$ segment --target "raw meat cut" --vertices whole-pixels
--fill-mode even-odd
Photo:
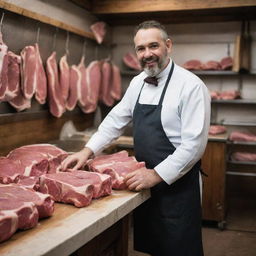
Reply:
[[[104,60],[101,67],[102,75],[101,83],[101,87],[99,95],[99,98],[103,104],[104,103],[107,106],[111,106],[114,104],[114,100],[111,95],[112,79],[112,66],[110,61],[108,60]]]
[[[220,93],[217,91],[210,91],[210,92],[211,99],[215,100],[213,99],[217,100],[215,99],[220,99]]]
[[[5,100],[9,100],[15,98],[18,94],[20,90],[20,71],[21,57],[18,55],[17,55],[10,51],[8,51],[8,86],[6,92],[7,97],[9,97]]]
[[[68,98],[69,92],[70,74],[70,69],[69,65],[67,61],[67,56],[65,53],[65,55],[61,57],[59,62],[60,78],[60,86],[62,94],[63,99],[65,104]]]
[[[22,175],[20,176],[19,176],[16,183],[19,185],[20,185],[31,190],[39,191],[39,180],[40,176],[31,176],[27,177],[27,176]]]
[[[187,61],[182,65],[185,69],[192,70],[201,70],[202,66],[202,65],[201,61],[197,60],[191,60]]]
[[[65,111],[65,106],[64,101],[59,83],[58,71],[56,59],[56,52],[53,52],[47,60],[46,64],[46,68],[48,83],[48,84],[49,106],[51,114],[56,117],[61,117],[62,115]]]
[[[234,141],[241,141],[252,142],[256,142],[256,135],[252,133],[248,132],[233,131],[230,135],[229,138],[229,140]]]
[[[15,111],[19,111],[19,112],[24,110],[27,109],[31,108],[31,99],[27,99],[25,98],[21,89],[21,87],[19,87],[18,95],[14,98],[10,100],[9,99],[9,104],[17,110]]]
[[[41,57],[38,44],[36,42],[35,46],[36,54],[36,88],[35,97],[37,101],[41,104],[43,104],[46,102],[47,94],[47,79],[46,74]]]
[[[92,61],[87,68],[87,84],[89,93],[87,99],[89,99],[90,100],[85,108],[86,109],[86,113],[91,113],[95,111],[97,107],[98,100],[102,77],[101,74],[101,63],[98,61]]]
[[[45,194],[28,189],[20,185],[14,184],[10,184],[8,185],[0,185],[0,190],[1,198],[8,199],[9,201],[16,200],[20,202],[29,203],[33,203],[36,207],[38,213],[38,217],[41,218],[45,218],[53,215],[54,209],[54,202],[50,196],[49,194]]]
[[[123,56],[123,61],[127,67],[131,68],[131,69],[139,71],[141,70],[141,66],[137,58],[133,53],[129,52],[127,53]]]
[[[239,99],[241,98],[241,95],[239,91],[233,90],[229,90],[231,91],[226,91],[220,92],[220,96],[219,94],[220,99],[224,100],[228,100]]]
[[[143,162],[137,162],[137,160],[133,157],[129,157],[127,152],[125,151],[121,151],[115,154],[99,156],[91,160],[89,160],[87,164],[90,171],[92,171],[107,174],[111,176],[112,178],[112,188],[115,189],[125,189],[126,187],[125,183],[123,181],[124,177],[129,173],[138,169],[145,167],[145,163]]]
[[[234,152],[236,153],[232,153],[231,156],[231,160],[237,161],[241,161],[256,162],[256,153],[240,152]]]
[[[5,184],[12,183],[16,182],[19,178],[19,176],[23,175],[23,169],[20,163],[20,162],[13,160],[9,159],[6,157],[0,157],[0,183]]]
[[[17,214],[11,211],[0,211],[0,242],[2,242],[9,239],[16,231],[18,228],[18,218]]]
[[[75,107],[78,101],[80,95],[81,85],[81,79],[82,79],[80,70],[79,69],[76,65],[72,65],[70,69],[70,78],[69,89],[68,98],[66,104],[66,109],[70,111],[72,111]]]
[[[77,170],[79,171],[74,171],[71,169],[66,170],[70,172],[70,174],[71,174],[77,178],[85,180],[84,181],[84,183],[93,185],[94,189],[93,194],[93,198],[98,198],[104,196],[110,195],[112,191],[112,186],[111,177],[108,175],[99,173],[84,171]]]
[[[222,58],[220,62],[220,63],[222,70],[228,70],[232,68],[233,66],[233,58],[231,57],[224,57],[226,58]]]
[[[121,77],[120,71],[118,67],[114,64],[112,62],[112,86],[111,91],[110,93],[114,100],[120,100],[122,95]]]
[[[38,212],[36,207],[34,203],[30,202],[24,202],[14,198],[10,199],[11,198],[5,198],[5,195],[1,195],[0,202],[0,213],[4,214],[9,212],[12,213],[16,213],[18,218],[18,229],[22,229],[24,230],[32,228],[36,226],[38,222]],[[7,186],[9,185],[4,185]]]
[[[6,44],[3,41],[2,37],[2,33],[0,31],[0,101],[4,101],[5,99],[5,95],[8,84],[8,56],[7,51],[8,53],[8,48]]]
[[[22,65],[21,66],[21,86],[23,93],[24,97],[27,99],[31,99],[36,91],[37,85],[37,51],[35,47],[36,46],[26,46],[21,52]]]
[[[221,125],[211,125],[209,129],[209,132],[207,132],[211,135],[214,135],[226,133],[227,131],[226,127]]]
[[[68,154],[64,151],[53,145],[49,144],[31,144],[33,145],[28,145],[17,148],[10,152],[7,157],[12,160],[20,161],[22,167],[22,171],[24,176],[39,176],[45,173],[54,173],[60,171],[61,166],[60,165],[62,161],[66,158]]]
[[[222,68],[219,62],[215,61],[209,61],[207,62],[202,64],[201,69],[204,70],[221,70]]]
[[[106,23],[104,22],[97,22],[93,24],[90,27],[90,28],[92,31],[95,37],[97,42],[100,44],[103,42],[106,32]]]
[[[73,204],[77,207],[84,207],[90,204],[93,196],[94,189],[93,185],[85,183],[83,179],[75,177],[75,176],[68,172],[60,172],[53,174],[45,174],[40,177],[40,192],[50,194],[54,200],[54,201]]]

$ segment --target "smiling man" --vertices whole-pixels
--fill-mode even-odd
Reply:
[[[164,27],[156,21],[145,21],[136,28],[134,38],[135,50],[143,70],[140,74],[133,78],[123,98],[110,112],[100,125],[97,132],[93,135],[83,150],[70,156],[62,162],[65,170],[70,164],[75,163],[74,169],[80,168],[93,153],[97,153],[122,134],[126,125],[133,121],[134,153],[137,161],[145,161],[147,168],[142,168],[128,174],[124,179],[128,189],[136,191],[151,188],[151,198],[134,211],[134,241],[135,249],[156,256],[203,256],[203,250],[201,232],[200,178],[200,159],[204,151],[207,142],[210,117],[210,99],[207,87],[198,77],[174,63],[170,56],[172,48],[172,43]]]

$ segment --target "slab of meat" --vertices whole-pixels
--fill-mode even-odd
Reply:
[[[236,153],[232,153],[231,156],[231,160],[237,161],[241,161],[256,162],[256,153],[240,152],[234,152]]]
[[[116,65],[112,63],[112,84],[111,91],[110,93],[114,100],[120,100],[122,95],[122,91],[121,78],[120,69]]]
[[[201,69],[204,70],[221,70],[222,68],[220,63],[216,61],[209,61],[207,62],[202,64]]]
[[[24,97],[27,99],[31,99],[36,91],[37,85],[37,51],[35,46],[26,46],[21,52],[22,65],[21,66],[21,86],[23,93]]]
[[[93,196],[94,190],[93,185],[85,183],[84,179],[78,178],[68,172],[60,172],[53,174],[45,174],[40,177],[40,191],[44,193],[50,194],[54,200],[54,201],[73,204],[77,207],[84,207],[90,204]]]
[[[28,189],[20,185],[14,184],[11,184],[7,185],[0,185],[0,190],[1,198],[3,198],[7,199],[11,201],[16,200],[20,202],[26,202],[33,203],[35,206],[38,212],[38,217],[41,218],[52,216],[52,215],[54,211],[54,202],[50,196],[50,195],[34,191],[30,189]]]
[[[214,135],[226,133],[227,131],[226,127],[221,125],[211,125],[209,129],[209,132],[207,132],[211,135]]]
[[[41,57],[38,44],[36,42],[35,46],[36,54],[36,88],[35,97],[37,101],[41,104],[43,104],[46,102],[47,92],[47,79],[46,74]]]
[[[228,70],[232,68],[233,66],[233,58],[231,57],[224,57],[226,58],[222,58],[220,62],[220,63],[222,70]]]
[[[229,140],[234,141],[239,141],[252,142],[256,142],[256,135],[252,133],[248,132],[233,131],[230,135],[229,138]]]
[[[81,60],[78,66],[78,68],[81,74],[80,92],[79,93],[80,96],[78,100],[78,103],[81,109],[84,113],[87,113],[89,111],[86,109],[90,109],[90,100],[91,102],[90,95],[90,90],[89,86],[87,82],[87,70],[84,63],[84,56],[82,56]]]
[[[9,239],[16,231],[18,228],[18,217],[16,213],[11,211],[0,211],[0,242],[2,242]],[[1,198],[0,200],[1,202]]]
[[[96,110],[99,97],[99,93],[101,84],[102,77],[101,72],[101,63],[98,61],[92,61],[87,68],[87,80],[86,78],[88,89],[88,95],[87,97],[88,101],[85,106],[82,106],[82,108],[83,112],[87,113],[91,113],[95,111]]]
[[[20,161],[22,167],[22,171],[24,176],[39,176],[45,173],[54,173],[60,171],[60,163],[66,158],[68,154],[64,151],[50,144],[34,144],[32,145],[28,145],[17,148],[10,152],[7,157],[12,160]]]
[[[101,84],[101,90],[100,88],[99,98],[103,104],[104,103],[107,106],[113,106],[114,102],[114,100],[112,96],[111,97],[112,79],[112,65],[110,61],[108,60],[104,60],[101,66],[102,75]]]
[[[68,97],[69,93],[70,79],[70,69],[69,65],[67,61],[67,56],[66,54],[60,58],[59,65],[59,71],[60,71],[59,75],[60,79],[59,78],[60,84],[60,86],[62,94],[63,99],[66,104]]]
[[[215,100],[220,99],[220,92],[216,91],[210,91],[210,93],[211,99]]]
[[[72,169],[71,169],[66,170],[70,172],[70,174],[71,174],[77,178],[85,180],[84,181],[84,183],[93,185],[94,189],[93,194],[93,198],[98,198],[104,196],[110,195],[112,191],[112,187],[111,176],[104,174],[92,172],[84,171],[72,171]]]
[[[115,189],[125,189],[126,187],[125,183],[123,181],[124,177],[129,173],[138,169],[145,167],[145,163],[143,162],[137,162],[137,160],[133,157],[129,157],[127,152],[125,151],[120,151],[120,152],[113,154],[109,155],[99,156],[92,160],[88,160],[88,168],[92,171],[107,174],[111,176],[112,178],[112,188]]]
[[[16,183],[19,185],[21,185],[23,187],[30,189],[30,190],[39,191],[39,180],[40,176],[31,176],[27,177],[27,176],[22,175],[20,176],[19,176]]]
[[[14,98],[18,95],[20,87],[20,70],[21,56],[17,55],[10,51],[8,51],[7,56],[8,57],[7,64],[7,74],[5,71],[5,79],[3,79],[4,83],[0,90],[0,97],[2,101],[8,101]]]
[[[240,99],[241,97],[241,95],[239,91],[233,90],[229,90],[231,91],[226,91],[220,92],[219,97],[219,98],[223,100],[227,100]]]
[[[17,110],[15,111],[20,111],[18,112],[31,108],[31,99],[27,99],[25,98],[21,89],[21,87],[19,87],[18,94],[16,97],[8,101],[9,104]]]
[[[12,160],[7,158],[8,157],[0,157],[0,183],[5,184],[13,183],[17,181],[22,174],[23,176],[23,169],[19,161]]]
[[[187,61],[182,65],[185,69],[192,70],[201,70],[202,66],[202,62],[198,60],[193,60],[195,59]]]
[[[66,104],[66,109],[70,111],[72,111],[75,107],[78,101],[80,95],[81,85],[81,80],[82,78],[81,73],[79,69],[76,65],[72,65],[70,69],[70,78],[69,89],[68,98]]]
[[[48,83],[48,84],[49,106],[51,114],[56,117],[61,117],[62,115],[65,111],[65,106],[64,101],[59,83],[59,78],[57,65],[56,58],[56,52],[53,52],[47,60],[46,64],[46,68]]]
[[[140,63],[139,62],[137,58],[133,53],[129,52],[127,53],[123,56],[123,61],[126,66],[134,70],[140,71],[141,69]]]
[[[101,44],[103,42],[106,32],[106,23],[104,22],[97,22],[93,24],[90,27],[90,28],[92,31],[95,37],[97,42],[99,43],[97,44]]]

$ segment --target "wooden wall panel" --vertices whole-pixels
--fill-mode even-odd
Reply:
[[[93,114],[85,115],[80,112],[73,114],[69,114],[69,113],[58,119],[51,116],[41,117],[37,119],[27,120],[20,120],[16,122],[9,122],[0,124],[0,155],[5,155],[11,150],[19,146],[35,143],[44,143],[49,141],[58,139],[62,127],[65,122],[72,120],[79,131],[83,130],[93,125]]]

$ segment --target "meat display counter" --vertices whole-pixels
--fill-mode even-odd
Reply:
[[[83,208],[77,208],[71,205],[56,203],[56,208],[52,217],[40,221],[37,227],[29,230],[17,232],[7,241],[0,243],[0,256],[37,256],[41,255],[48,256],[60,256],[70,255],[75,252],[75,255],[103,255],[107,252],[113,255],[123,256],[127,255],[128,241],[129,214],[138,206],[150,197],[150,191],[146,190],[139,192],[124,191],[113,191],[112,195],[95,200],[88,206]]]

